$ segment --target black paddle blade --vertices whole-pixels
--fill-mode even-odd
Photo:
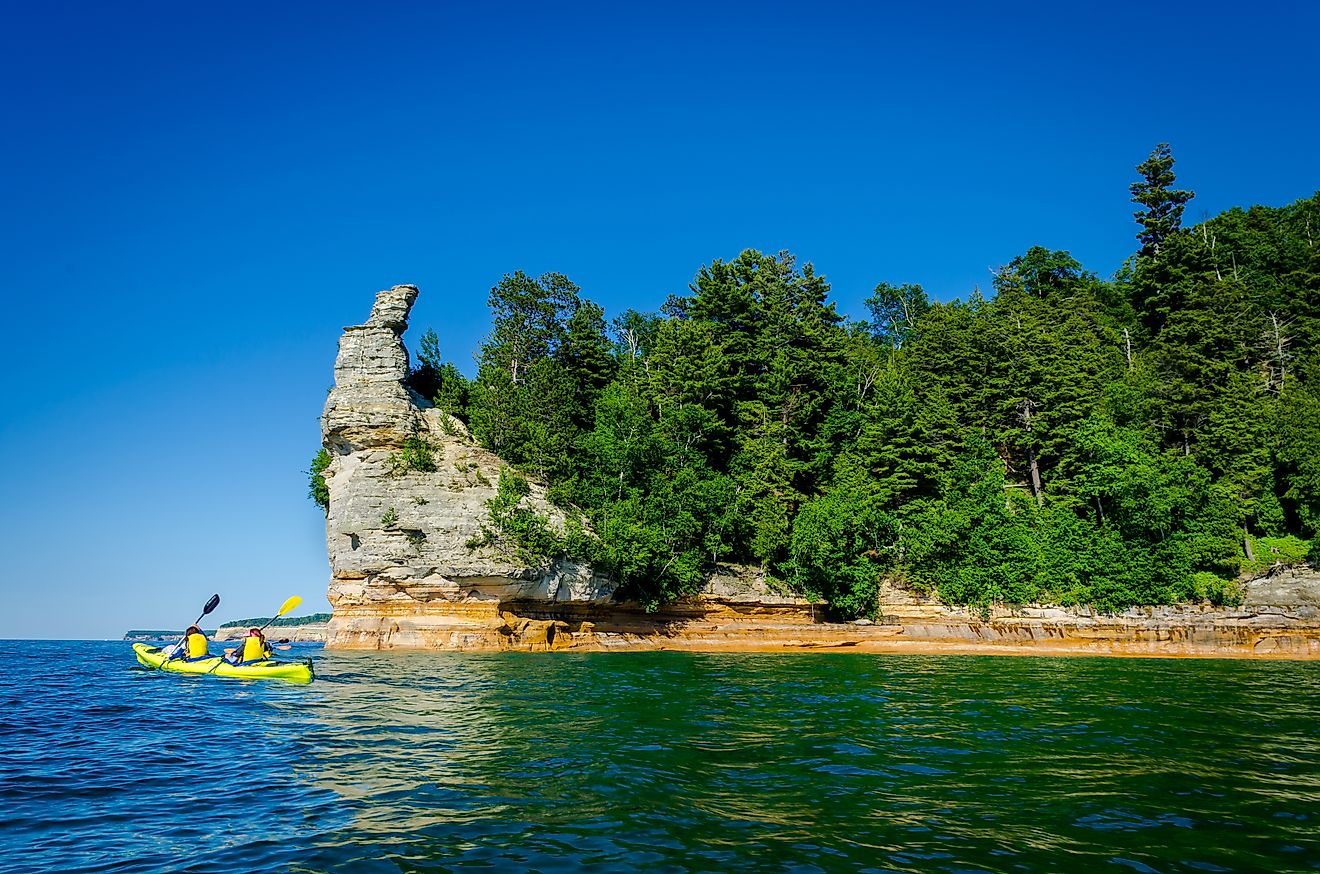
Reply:
[[[203,616],[204,616],[212,612],[220,603],[220,596],[217,594],[213,594],[206,604],[203,611]]]

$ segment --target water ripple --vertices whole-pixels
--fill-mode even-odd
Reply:
[[[7,671],[0,675],[0,871],[158,872],[163,871],[424,872],[496,867],[547,871],[702,870],[949,872],[1160,871],[1320,871],[1320,665],[1311,663],[883,656],[850,654],[726,655],[659,653],[520,655],[323,653],[312,647],[320,679],[310,686],[238,682],[134,670],[126,643],[43,644],[0,642]]]

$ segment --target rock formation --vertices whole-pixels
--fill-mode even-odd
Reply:
[[[418,290],[405,284],[380,292],[367,322],[344,329],[335,366],[335,385],[328,397],[322,419],[323,442],[333,459],[324,473],[328,489],[327,546],[332,574],[328,597],[335,610],[326,635],[330,645],[359,647],[530,648],[564,646],[603,620],[611,627],[653,630],[657,622],[634,608],[611,604],[615,586],[578,563],[562,562],[543,567],[528,566],[508,550],[482,543],[488,516],[486,502],[495,496],[503,462],[475,443],[462,423],[409,391],[405,382],[410,362],[401,338]],[[523,504],[562,529],[564,514],[546,501],[544,484],[533,482]],[[747,599],[747,587],[716,579],[709,606],[712,610]],[[419,441],[428,447],[432,462],[422,469],[402,463],[405,449]],[[684,615],[704,614],[706,608],[688,604]],[[790,609],[796,600],[779,598]]]
[[[367,323],[345,328],[335,365],[335,380],[322,417],[323,442],[333,459],[324,473],[330,497],[326,531],[332,578],[328,596],[335,610],[327,633],[330,644],[352,646],[489,646],[511,635],[500,616],[499,605],[507,600],[584,601],[608,597],[613,590],[575,564],[533,569],[493,546],[476,546],[500,475],[501,460],[473,443],[463,424],[409,391],[405,382],[410,363],[401,338],[418,289],[404,284],[379,293]],[[563,514],[545,500],[545,487],[534,483],[525,503],[554,524],[563,525]],[[422,441],[431,452],[430,470],[401,463],[409,441]]]
[[[569,562],[534,567],[486,540],[483,530],[503,465],[498,457],[477,445],[461,422],[413,394],[405,383],[410,362],[402,338],[418,288],[405,284],[379,292],[367,322],[344,329],[335,366],[335,381],[322,416],[323,441],[333,459],[324,473],[329,493],[326,533],[331,572],[328,596],[334,611],[325,633],[328,646],[360,648],[536,649],[676,648],[766,650],[836,648],[876,651],[1051,652],[1320,657],[1320,576],[1288,572],[1248,583],[1246,605],[1234,609],[1197,606],[1138,608],[1113,617],[1050,607],[1003,608],[985,616],[967,608],[950,608],[888,586],[881,594],[881,619],[845,624],[826,623],[817,608],[802,599],[774,592],[758,570],[728,566],[714,570],[701,594],[651,615],[632,604],[614,602],[615,587],[583,565]],[[564,514],[546,500],[545,485],[533,481],[524,504],[556,526],[564,525]],[[406,449],[428,446],[429,463],[407,464]]]

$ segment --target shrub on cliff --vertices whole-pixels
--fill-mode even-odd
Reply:
[[[524,476],[502,466],[495,496],[486,502],[489,525],[481,526],[482,536],[468,545],[472,547],[488,545],[511,552],[530,564],[543,564],[564,554],[566,546],[564,538],[554,531],[548,521],[523,504],[523,499],[531,493],[530,485]]]
[[[329,497],[328,488],[324,478],[323,473],[332,460],[328,451],[323,448],[317,452],[312,461],[310,469],[307,473],[309,478],[309,496],[323,511],[328,513],[329,505]]]
[[[813,499],[804,505],[794,521],[787,575],[788,581],[813,601],[825,600],[835,617],[849,619],[864,615],[873,618],[877,610],[877,595],[881,577],[894,568],[897,557],[899,526],[893,515],[885,511],[876,498],[853,490],[839,490]]]
[[[423,439],[416,437],[409,437],[405,441],[401,450],[388,456],[391,475],[400,476],[411,471],[422,472],[435,472],[437,468],[432,447]]]
[[[1226,579],[1209,572],[1198,572],[1193,575],[1194,592],[1197,598],[1207,601],[1214,606],[1240,606],[1244,599],[1244,593],[1241,585],[1235,580]]]

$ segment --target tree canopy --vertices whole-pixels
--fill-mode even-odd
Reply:
[[[882,579],[958,604],[1050,602],[1114,609],[1133,604],[1232,599],[1236,574],[1266,566],[1320,526],[1320,194],[1287,206],[1234,209],[1186,229],[1180,219],[1192,192],[1174,189],[1173,154],[1163,143],[1137,168],[1138,250],[1111,280],[1089,273],[1070,253],[1037,246],[1005,260],[990,295],[933,301],[920,285],[879,282],[857,322],[836,313],[826,277],[789,254],[752,251],[702,266],[685,293],[670,296],[657,313],[625,312],[612,321],[562,274],[507,274],[490,293],[493,325],[474,380],[467,380],[424,338],[414,387],[468,422],[476,438],[517,468],[548,480],[552,498],[584,523],[573,536],[539,548],[585,558],[646,604],[658,604],[696,590],[713,562],[750,562],[844,618],[874,614]]]

